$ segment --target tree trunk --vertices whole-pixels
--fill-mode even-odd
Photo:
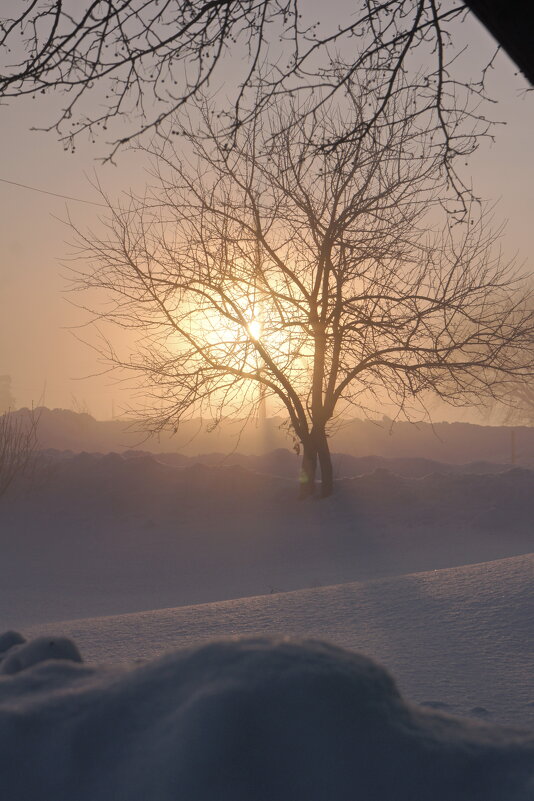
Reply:
[[[303,454],[300,478],[300,496],[302,499],[315,496],[315,480],[317,465],[317,449],[312,432],[303,443]]]
[[[333,469],[329,445],[324,429],[316,433],[317,451],[321,473],[321,497],[329,497],[333,492]]]
[[[333,492],[333,470],[329,446],[324,428],[318,429],[314,427],[303,443],[303,455],[300,482],[300,498],[314,497],[316,493],[316,479],[317,465],[319,462],[321,475],[321,486],[320,497],[329,497]]]

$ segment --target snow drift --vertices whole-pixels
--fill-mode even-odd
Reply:
[[[372,581],[311,589],[191,606],[35,625],[25,629],[27,637],[53,637],[59,632],[75,640],[87,660],[98,662],[127,662],[137,658],[152,659],[173,648],[195,646],[216,639],[238,636],[290,636],[298,638],[325,639],[337,645],[372,656],[391,671],[405,697],[461,716],[475,717],[534,730],[533,642],[534,598],[534,554],[484,563]]]
[[[0,678],[0,772],[3,795],[11,801],[36,801],[44,798],[56,801],[177,801],[181,799],[200,801],[355,801],[532,801],[534,789],[534,735],[456,718],[406,704],[389,674],[370,659],[322,642],[258,638],[238,641],[220,641],[171,653],[147,664],[109,668],[54,658]]]

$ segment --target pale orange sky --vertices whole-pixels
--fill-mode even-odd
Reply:
[[[66,328],[79,321],[79,313],[67,303],[63,294],[65,282],[61,274],[61,264],[68,252],[66,241],[72,235],[57,218],[66,218],[66,201],[0,182],[0,374],[12,374],[12,391],[19,406],[43,401],[49,407],[85,407],[97,418],[110,418],[113,400],[117,412],[126,401],[125,391],[109,375],[83,378],[103,369],[94,352],[80,344]],[[493,109],[495,117],[508,123],[495,129],[496,142],[483,144],[464,174],[472,176],[478,195],[497,201],[496,218],[509,220],[502,247],[508,257],[519,253],[519,260],[531,265],[534,252],[534,157],[534,93],[524,93],[526,83],[505,55],[500,55],[491,74],[489,93],[500,102]],[[75,155],[65,153],[53,134],[30,132],[30,126],[43,124],[47,111],[39,101],[24,100],[9,107],[0,107],[2,147],[0,158],[0,177],[62,194],[99,201],[86,176],[96,170],[104,186],[114,195],[131,186],[139,188],[143,184],[145,166],[138,154],[121,153],[117,166],[101,166],[94,158],[107,152],[103,141],[80,148]],[[461,35],[470,38],[473,52],[489,50],[490,38],[475,20],[462,28]],[[95,226],[99,210],[97,206],[69,203],[69,208],[78,223]],[[342,7],[347,0],[337,0]]]

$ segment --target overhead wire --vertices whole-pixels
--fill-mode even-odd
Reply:
[[[0,182],[44,194],[75,202],[83,203],[100,207],[109,208],[106,204],[79,198],[43,189],[22,183],[0,177]]]

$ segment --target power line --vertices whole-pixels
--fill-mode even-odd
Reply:
[[[56,197],[72,201],[107,208],[109,207],[105,204],[92,201],[78,198],[46,190],[21,183],[3,178],[0,177],[0,182],[12,185],[21,188]]]

